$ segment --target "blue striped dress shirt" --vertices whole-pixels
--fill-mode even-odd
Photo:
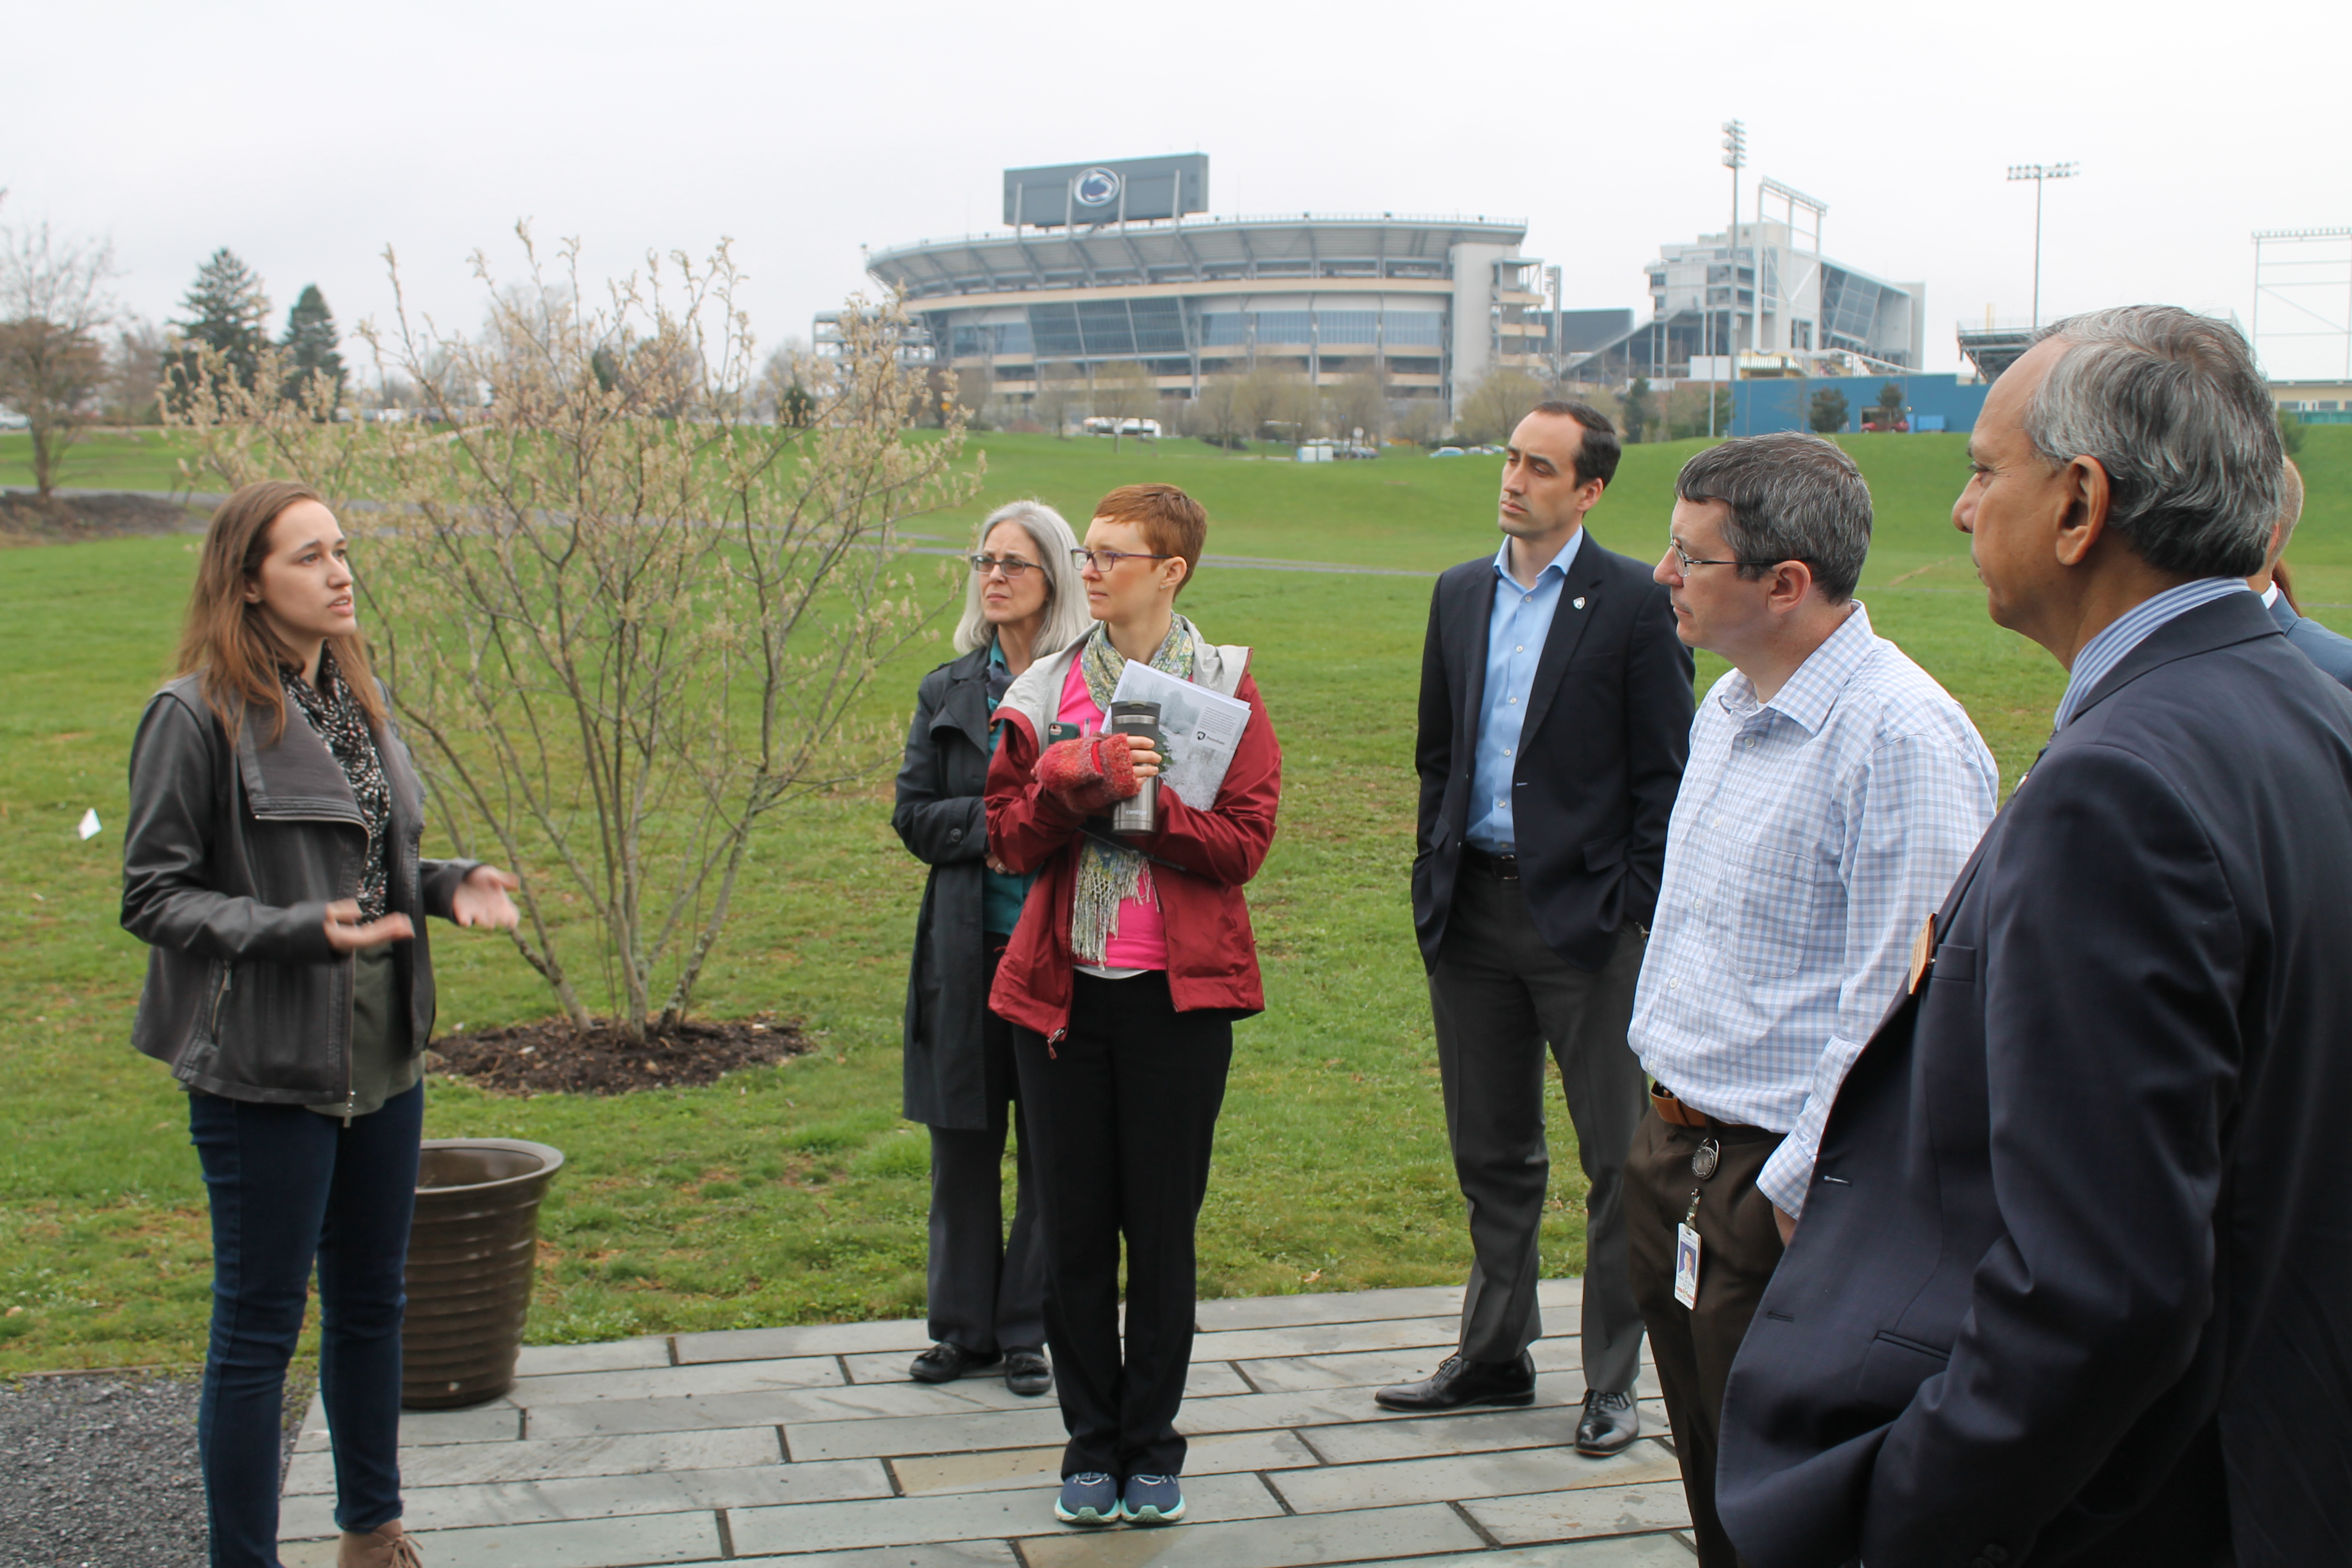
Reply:
[[[2233,593],[2252,591],[2243,578],[2210,577],[2194,580],[2158,594],[2131,608],[2095,636],[2077,655],[2053,720],[2053,733],[2071,721],[2079,706],[2122,659],[2161,626],[2185,613]]]
[[[1789,1134],[1759,1173],[1757,1187],[1786,1213],[1800,1214],[1826,1117],[1847,1070],[1904,984],[1913,942],[1992,819],[1999,800],[1996,764],[1959,704],[1893,643],[1876,636],[1861,603],[1768,702],[1737,668],[1717,680],[1695,715],[1689,758],[1671,820],[1661,893],[1637,992],[1629,1040],[1649,1074],[1694,1108],[1722,1120]]]

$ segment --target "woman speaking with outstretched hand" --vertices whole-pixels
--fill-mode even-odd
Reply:
[[[1184,1440],[1175,1430],[1194,1331],[1194,1237],[1232,1048],[1232,1022],[1264,1010],[1264,1000],[1243,888],[1259,869],[1274,836],[1280,785],[1279,744],[1248,668],[1249,648],[1209,643],[1173,604],[1199,562],[1208,523],[1201,506],[1171,485],[1122,486],[1097,504],[1077,559],[1095,627],[1068,650],[1034,663],[1009,689],[996,714],[1003,730],[987,780],[989,848],[1013,873],[1037,873],[993,982],[990,1006],[1014,1026],[1014,1048],[1044,1211],[1048,1265],[1046,1324],[1067,1440],[1055,1515],[1070,1524],[1166,1523],[1181,1517]],[[1129,661],[1246,703],[1249,713],[1212,804],[1195,805],[1160,788],[1156,831],[1117,837],[1103,813],[1161,771],[1152,736],[1102,733],[1113,691]],[[1124,1335],[1119,1317],[1121,1238],[1128,1262]]]
[[[435,1015],[425,913],[473,927],[513,928],[512,876],[470,860],[422,861],[419,781],[366,659],[343,531],[314,489],[273,480],[240,488],[210,522],[173,679],[148,704],[132,747],[121,923],[152,949],[133,1041],[184,1085],[212,1211],[215,1300],[197,1426],[214,1568],[277,1568],[282,1389],[315,1261],[321,1310],[320,1384],[337,1476],[338,1568],[416,1568],[419,1553],[402,1528],[397,1457],[404,1274],[419,1159],[423,1099],[421,1059]]]

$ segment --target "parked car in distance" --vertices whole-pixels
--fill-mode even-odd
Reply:
[[[1375,460],[1379,455],[1377,448],[1367,445],[1333,439],[1317,439],[1302,444],[1296,448],[1295,460],[1301,462],[1324,462],[1339,460]]]
[[[1136,437],[1157,440],[1163,431],[1160,422],[1155,419],[1131,417],[1121,419],[1102,416],[1091,416],[1082,420],[1082,428],[1087,435]]]
[[[1434,458],[1457,457],[1465,455],[1465,449],[1459,447],[1448,445],[1438,447],[1431,455]]]
[[[0,406],[0,430],[19,431],[28,429],[30,422],[28,417],[5,406]]]

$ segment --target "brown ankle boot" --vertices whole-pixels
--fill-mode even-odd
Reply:
[[[422,1560],[412,1537],[406,1534],[397,1521],[378,1527],[375,1531],[365,1533],[343,1532],[341,1537],[336,1568],[422,1568]]]

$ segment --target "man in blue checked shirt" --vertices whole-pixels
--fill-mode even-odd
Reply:
[[[1871,541],[1871,496],[1851,458],[1822,437],[1780,432],[1727,442],[1693,457],[1678,476],[1670,544],[1654,574],[1668,590],[1681,638],[1733,664],[1700,702],[1671,824],[1657,914],[1637,990],[1630,1042],[1654,1083],[1624,1172],[1633,1283],[1649,1330],[1704,1568],[1730,1568],[1739,1560],[1714,1509],[1714,1459],[1727,1377],[1758,1302],[1801,1215],[1821,1131],[1847,1069],[1902,984],[1920,923],[1941,901],[1997,809],[1995,763],[1958,703],[1893,643],[1876,635],[1853,592]]]

